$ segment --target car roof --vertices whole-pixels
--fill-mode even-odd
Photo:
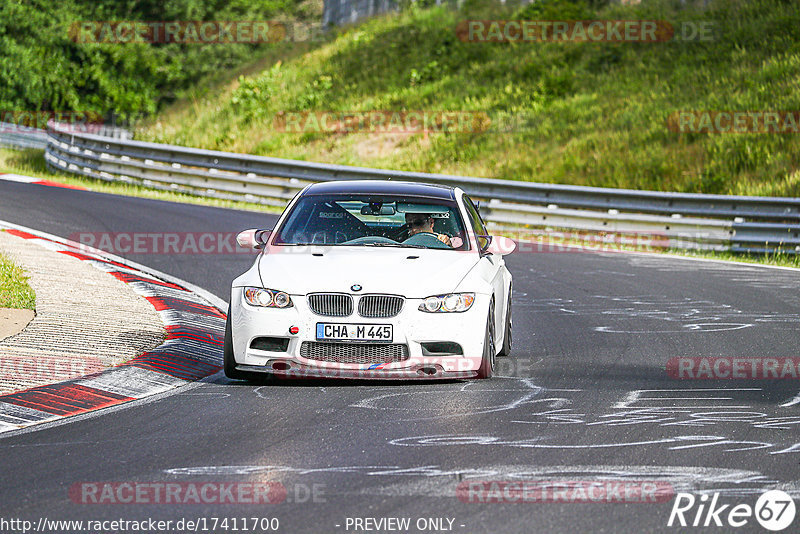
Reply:
[[[311,184],[302,195],[368,194],[380,194],[404,196],[413,196],[452,200],[455,199],[455,188],[448,186],[422,183],[386,180],[343,180]]]

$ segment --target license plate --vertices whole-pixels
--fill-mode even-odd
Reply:
[[[356,324],[316,323],[316,338],[322,340],[339,340],[362,341],[384,341],[391,342],[393,338],[393,325]]]

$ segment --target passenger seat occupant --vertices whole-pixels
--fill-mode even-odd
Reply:
[[[453,246],[450,237],[445,234],[439,234],[433,231],[434,219],[430,214],[418,213],[406,213],[405,216],[406,222],[409,227],[409,237],[417,234],[426,233],[434,234],[441,242],[449,246]]]

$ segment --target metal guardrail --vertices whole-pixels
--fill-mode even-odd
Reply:
[[[396,0],[324,0],[322,20],[324,26],[334,25],[338,26],[355,23],[359,20],[383,13],[393,10],[397,10],[398,6]],[[437,0],[437,6],[441,1]]]
[[[135,183],[155,188],[206,196],[282,206],[309,182],[366,179],[389,179],[459,186],[472,196],[484,200],[481,210],[488,223],[507,227],[572,229],[584,232],[648,234],[660,237],[670,247],[762,252],[783,251],[789,253],[800,253],[800,198],[751,197],[661,192],[589,187],[397,171],[316,163],[118,139],[63,130],[51,123],[45,157],[50,168],[102,180]]]
[[[48,135],[47,130],[10,123],[4,122],[0,122],[0,147],[14,148],[19,149],[46,149],[48,142]],[[132,138],[132,134],[128,129],[116,126],[90,123],[89,124],[72,126],[74,128],[82,128],[88,133],[90,132],[97,135],[119,139],[128,140]]]
[[[23,128],[14,124],[4,122],[0,122],[0,147],[24,149],[32,148],[35,149],[45,149],[48,142],[47,130],[31,128]]]

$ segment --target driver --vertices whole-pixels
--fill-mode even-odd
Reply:
[[[409,238],[417,234],[427,233],[432,234],[441,242],[451,247],[453,246],[450,237],[445,234],[439,234],[433,231],[434,219],[431,214],[423,213],[405,213],[406,224],[409,226]]]

